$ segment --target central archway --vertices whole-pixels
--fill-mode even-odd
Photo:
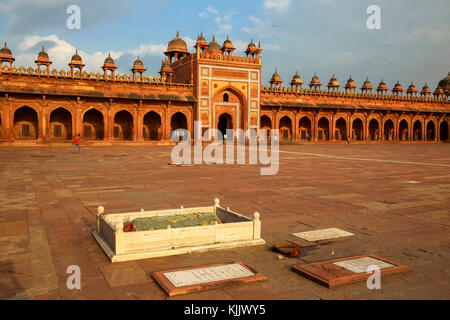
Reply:
[[[384,140],[387,141],[393,141],[394,139],[394,124],[392,120],[389,119],[385,122],[384,127]]]
[[[272,122],[270,118],[266,115],[263,115],[260,120],[260,128],[263,130],[267,130],[266,134],[269,138],[270,137],[272,128]]]
[[[103,114],[99,111],[95,109],[89,109],[83,116],[83,138],[87,140],[104,140],[104,123]]]
[[[408,122],[404,119],[400,121],[399,126],[399,140],[401,141],[405,141],[409,140]]]
[[[357,118],[353,121],[352,126],[352,138],[353,140],[362,141],[364,138],[364,128],[363,121],[359,118]]]
[[[372,141],[377,141],[380,139],[379,128],[379,123],[376,119],[372,119],[369,123],[369,139]]]
[[[329,121],[326,117],[322,117],[318,122],[318,140],[329,140]]]
[[[291,119],[287,116],[285,116],[280,119],[280,123],[279,127],[280,129],[280,133],[281,139],[287,140],[291,140],[292,138],[292,124]]]
[[[427,124],[427,141],[434,141],[435,139],[435,126],[434,121],[429,121]]]
[[[38,115],[36,111],[28,106],[24,106],[16,110],[14,114],[14,118],[13,122],[15,139],[20,139],[33,140],[38,138]]]
[[[416,141],[421,141],[422,139],[422,123],[420,120],[416,120],[414,123],[413,128],[413,140]]]
[[[341,141],[346,140],[347,136],[347,124],[344,118],[340,118],[336,121],[335,128],[335,140]]]
[[[311,120],[307,117],[305,116],[301,118],[299,122],[299,127],[300,139],[305,140],[311,140]]]
[[[133,117],[130,112],[126,111],[127,110],[124,110],[117,112],[114,117],[114,136],[115,140],[121,140],[132,141],[133,139],[134,126],[133,123]]]
[[[185,115],[181,112],[178,112],[171,116],[171,139],[175,141],[185,140],[187,137],[184,136],[179,134],[175,137],[173,137],[173,132],[178,129],[183,129],[187,130],[187,119]]]
[[[50,117],[50,128],[49,133],[50,139],[61,140],[72,140],[72,116],[70,112],[64,108],[60,107],[51,112]]]
[[[162,133],[161,124],[161,118],[159,114],[153,111],[149,111],[151,112],[146,113],[143,120],[143,132],[144,140],[149,141],[147,140],[151,140],[156,141],[161,140]]]

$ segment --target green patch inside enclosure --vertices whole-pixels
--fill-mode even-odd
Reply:
[[[173,228],[177,228],[197,226],[213,225],[216,221],[219,225],[221,222],[215,213],[191,213],[187,214],[180,214],[174,215],[160,216],[141,218],[137,218],[131,221],[137,231],[156,230],[165,229],[170,225],[172,229]]]

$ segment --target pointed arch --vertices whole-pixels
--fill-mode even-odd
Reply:
[[[157,112],[153,111],[149,111],[144,115],[143,122],[143,134],[144,140],[149,141],[157,141],[161,140],[162,136],[162,124],[161,117]]]
[[[291,140],[292,138],[292,122],[289,116],[285,115],[280,119],[279,124],[280,135],[281,139],[287,140]]]
[[[28,106],[24,106],[15,110],[14,115],[13,123],[14,131],[14,135],[15,139],[24,140],[34,140],[38,139],[38,113],[32,108]]]
[[[335,125],[335,140],[342,141],[347,139],[347,124],[346,120],[342,117],[339,117],[336,122]]]
[[[104,118],[102,113],[98,109],[92,108],[85,111],[83,115],[82,130],[81,134],[85,140],[104,140]]]
[[[49,121],[49,135],[50,139],[59,140],[72,140],[72,115],[70,111],[62,107],[55,108],[50,114]]]
[[[134,120],[133,116],[128,110],[122,110],[117,112],[114,116],[114,136],[115,140],[128,141],[132,141],[134,136]]]

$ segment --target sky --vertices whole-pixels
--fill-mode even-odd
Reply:
[[[114,58],[119,73],[129,73],[136,56],[140,56],[147,70],[146,75],[157,76],[168,43],[180,30],[180,36],[187,42],[189,51],[194,52],[195,39],[202,32],[208,42],[214,36],[220,44],[229,36],[236,48],[235,55],[241,55],[250,41],[261,42],[262,54],[262,83],[267,85],[276,67],[287,86],[297,70],[304,83],[308,84],[315,72],[325,86],[334,73],[343,87],[351,74],[359,88],[367,76],[375,88],[382,78],[391,89],[398,79],[406,90],[412,80],[419,90],[426,81],[433,91],[438,82],[450,72],[450,1],[446,0],[275,0],[246,1],[226,0],[56,0],[0,0],[0,42],[6,41],[16,59],[15,66],[33,66],[39,51],[44,45],[53,63],[51,68],[68,69],[69,61],[77,48],[89,72],[99,73],[108,52]],[[381,11],[381,29],[369,30],[366,24],[368,17],[367,8],[371,5],[378,5]],[[78,5],[81,11],[81,28],[77,30],[67,29],[66,22],[70,15],[66,10],[71,5]]]

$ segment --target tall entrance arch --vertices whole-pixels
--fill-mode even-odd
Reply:
[[[435,129],[435,125],[433,121],[429,121],[427,124],[427,129],[426,133],[427,141],[434,141],[435,139],[435,133],[436,135]]]
[[[279,129],[280,127],[280,135],[281,139],[286,140],[291,140],[292,138],[292,123],[291,119],[287,116],[285,116],[280,119]]]
[[[49,124],[50,126],[49,131],[49,135],[50,139],[59,140],[72,140],[72,114],[66,109],[61,107],[52,111],[50,115]]]
[[[384,140],[387,141],[393,141],[394,139],[394,124],[392,120],[389,119],[385,122],[384,127]]]
[[[232,116],[227,113],[224,113],[218,117],[218,129],[221,133],[224,140],[233,140],[233,136],[231,135],[230,137],[227,133],[227,130],[233,130],[233,121]]]
[[[413,125],[413,140],[416,141],[421,141],[422,139],[422,123],[420,120],[416,120]]]
[[[127,110],[123,110],[116,113],[114,117],[114,136],[115,140],[128,141],[132,141],[133,139],[134,128],[133,121],[133,117],[130,112],[126,111]]]
[[[335,130],[335,140],[341,141],[346,140],[347,136],[347,124],[344,118],[340,118],[336,121]]]
[[[329,121],[326,117],[322,117],[318,122],[318,140],[329,140]]]
[[[408,122],[404,119],[400,121],[399,126],[399,140],[401,141],[405,141],[409,140],[409,133]]]
[[[95,109],[91,109],[84,113],[83,118],[83,130],[82,135],[84,139],[89,140],[104,140],[104,121],[103,114],[99,111]]]
[[[312,136],[311,131],[311,120],[307,117],[305,116],[301,118],[299,122],[299,133],[300,139],[305,140],[311,140]]]
[[[187,130],[188,129],[187,120],[186,116],[182,113],[178,112],[171,116],[171,140],[178,141],[187,139],[187,137],[180,133],[174,134],[174,131],[178,129],[183,129]]]
[[[162,135],[162,131],[161,118],[159,114],[153,111],[149,111],[151,112],[146,113],[143,120],[143,134],[144,140],[148,141],[151,140],[156,141],[161,140]]]
[[[374,141],[378,141],[380,138],[379,126],[379,122],[375,119],[371,119],[369,123],[369,140]]]
[[[15,139],[24,140],[34,140],[38,138],[38,115],[36,111],[28,106],[25,106],[18,109],[14,112],[14,118],[13,122],[14,130],[14,135]]]
[[[363,121],[359,118],[357,118],[353,121],[352,126],[352,140],[355,140],[360,141],[364,140],[364,128]]]

